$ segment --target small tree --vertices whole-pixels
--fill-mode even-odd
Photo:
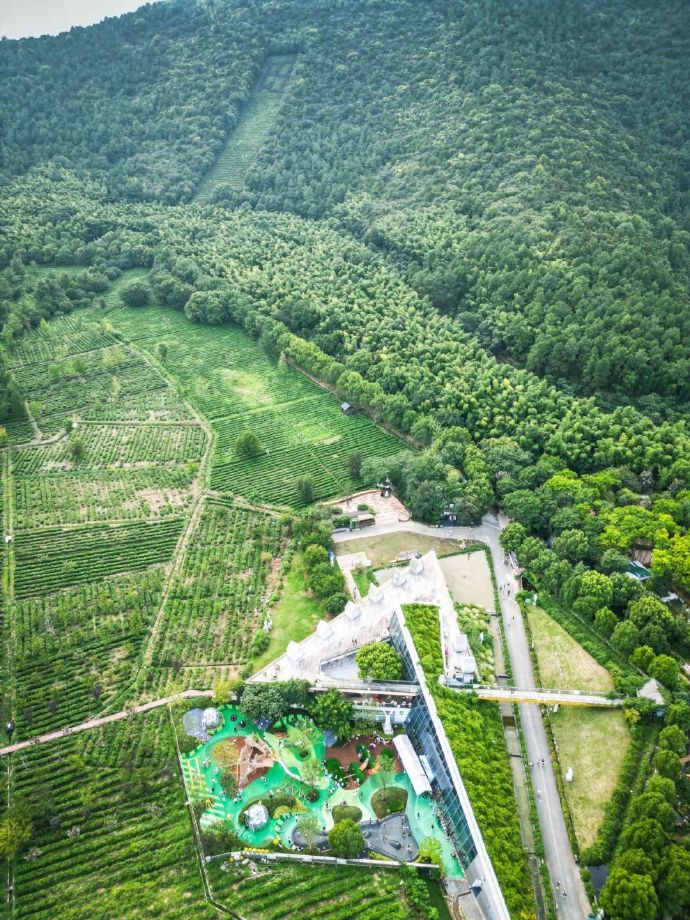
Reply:
[[[238,786],[237,779],[233,770],[229,769],[224,769],[221,774],[220,781],[221,786],[226,795],[230,797],[234,796],[237,792]]]
[[[313,789],[322,777],[322,769],[319,761],[314,758],[310,758],[301,765],[301,774],[304,781]]]
[[[321,827],[318,818],[312,814],[306,814],[299,818],[296,825],[297,829],[304,838],[307,850],[312,851],[320,833]]]
[[[317,695],[311,707],[311,713],[314,720],[319,727],[332,731],[339,739],[344,740],[350,736],[354,714],[354,708],[352,703],[341,695],[337,689],[332,689]]]
[[[420,842],[417,860],[420,862],[436,864],[442,877],[445,873],[442,854],[441,842],[436,837],[426,837]]]
[[[401,680],[403,667],[401,656],[389,643],[375,642],[364,645],[356,654],[356,661],[360,678],[364,679],[386,681],[392,681]]]
[[[673,690],[677,685],[679,673],[679,666],[676,660],[670,656],[666,655],[658,655],[651,663],[650,668],[651,674],[666,687]]]
[[[5,813],[0,821],[0,856],[6,859],[11,860],[30,842],[33,830],[33,821],[30,811],[24,802],[15,802]]]
[[[381,788],[385,790],[389,787],[392,782],[395,758],[392,752],[387,747],[378,754],[378,762],[379,768],[378,772],[381,782]]]
[[[360,480],[362,473],[362,456],[360,451],[356,450],[348,456],[348,472],[351,479],[356,480]]]
[[[334,825],[328,836],[329,847],[335,855],[340,858],[356,858],[362,851],[364,844],[364,839],[361,830],[355,822],[349,819],[346,819]]]
[[[256,456],[260,451],[260,446],[257,436],[251,431],[243,431],[238,437],[235,442],[235,453],[239,456],[245,458],[250,458]]]
[[[213,689],[213,702],[215,706],[227,705],[231,702],[236,691],[239,687],[236,683],[236,681],[220,679],[215,682]]]
[[[85,453],[85,449],[83,441],[79,436],[74,436],[69,440],[67,449],[70,459],[75,463],[79,463],[84,459]]]
[[[168,353],[168,348],[166,344],[162,342],[159,342],[156,347],[158,359],[163,362],[166,360]]]
[[[309,474],[298,478],[296,485],[298,499],[300,504],[307,505],[313,503],[315,496],[314,483],[313,479]]]
[[[151,293],[148,285],[145,281],[138,279],[134,279],[123,286],[120,292],[120,298],[125,305],[131,307],[140,307],[146,305],[150,302]]]

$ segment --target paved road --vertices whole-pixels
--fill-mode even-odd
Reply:
[[[208,697],[212,695],[212,690],[192,690],[184,691],[174,696],[162,698],[105,716],[85,721],[76,725],[40,735],[0,748],[0,756],[4,756],[38,744],[46,743],[107,724],[122,720],[136,714],[146,712],[169,704],[180,698],[187,699],[199,697]]]
[[[532,768],[533,785],[537,799],[537,810],[554,897],[559,916],[565,920],[584,920],[590,912],[590,907],[568,837],[540,707],[527,703],[520,703],[519,711],[529,761],[538,766]],[[527,636],[515,594],[519,587],[510,564],[506,561],[499,541],[500,531],[508,521],[501,516],[498,520],[489,514],[478,527],[432,527],[411,521],[371,526],[364,531],[334,535],[335,543],[401,531],[423,534],[435,538],[445,537],[461,540],[477,540],[486,544],[491,551],[497,583],[501,587],[500,596],[501,611],[510,658],[514,683],[520,688],[535,689]]]

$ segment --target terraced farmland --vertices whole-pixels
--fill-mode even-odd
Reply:
[[[153,567],[142,573],[95,581],[59,592],[35,596],[19,601],[15,606],[13,616],[15,639],[15,688],[18,705],[16,715],[18,730],[23,736],[82,721],[91,715],[117,703],[122,704],[133,679],[144,641],[159,608],[165,573],[163,567]]]
[[[15,862],[14,920],[79,920],[83,918],[154,917],[181,920],[210,920],[218,914],[205,900],[177,763],[171,726],[167,710],[162,710],[26,751],[13,762],[14,795],[29,798],[37,815],[31,858]]]
[[[208,871],[216,898],[227,907],[255,920],[282,920],[286,917],[311,917],[332,920],[378,920],[382,917],[392,920],[413,920],[420,916],[417,910],[407,904],[402,893],[400,873],[391,869],[377,872],[352,866],[346,867],[308,866],[276,864],[271,870],[239,882],[234,879],[233,872],[220,871],[219,864],[210,864]]]
[[[86,526],[67,530],[58,528],[18,533],[15,543],[15,596],[20,599],[91,581],[104,576],[130,571],[139,571],[153,564],[168,562],[179,538],[183,523],[182,518],[175,518],[159,523],[136,522],[115,526]]]
[[[170,692],[169,677],[183,668],[194,673],[182,676],[173,686],[178,690],[182,685],[205,686],[214,676],[205,672],[205,665],[226,665],[233,669],[248,659],[254,638],[261,629],[280,568],[280,557],[287,544],[286,523],[280,516],[249,507],[240,502],[208,499],[180,571],[173,584],[164,607],[161,630],[152,660],[153,667],[165,669],[168,673],[156,675],[153,683],[157,693]]]
[[[290,82],[296,58],[290,55],[269,57],[248,102],[217,161],[204,178],[193,200],[198,204],[206,204],[211,201],[215,190],[220,184],[225,184],[238,191],[242,188],[248,170],[258,155],[266,140],[282,104],[283,96]]]
[[[402,449],[399,441],[363,416],[344,416],[336,399],[294,370],[269,360],[262,348],[237,328],[197,326],[177,312],[152,307],[138,310],[122,309],[111,313],[111,320],[126,337],[135,340],[138,348],[151,349],[161,340],[167,347],[166,370],[179,381],[183,394],[209,419],[216,436],[211,471],[211,488],[224,492],[240,494],[254,501],[298,506],[297,480],[308,473],[313,479],[316,498],[321,499],[365,487],[366,483],[351,481],[346,464],[351,453],[357,449],[364,456],[387,456]],[[260,454],[250,459],[238,457],[234,448],[237,437],[248,429],[258,435]]]

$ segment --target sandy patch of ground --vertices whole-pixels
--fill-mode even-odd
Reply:
[[[342,509],[345,514],[356,513],[358,504],[365,504],[374,509],[377,525],[381,525],[411,520],[409,513],[400,500],[394,496],[383,498],[377,488],[358,493],[348,498],[343,498],[329,502],[328,504]]]
[[[529,607],[527,615],[535,647],[542,686],[548,689],[571,689],[607,692],[613,689],[613,680],[607,669],[602,666],[554,620],[545,611],[538,607]]]
[[[495,600],[491,574],[485,552],[480,551],[452,556],[439,560],[451,596],[455,602],[478,605],[491,612],[495,611]]]
[[[444,538],[437,538],[411,532],[401,531],[375,536],[365,536],[366,531],[362,531],[363,537],[334,544],[337,557],[363,552],[368,557],[374,570],[386,566],[405,556],[409,559],[409,554],[416,552],[424,554],[433,549],[440,556],[459,552],[465,545],[461,542]]]

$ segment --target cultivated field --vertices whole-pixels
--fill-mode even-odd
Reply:
[[[298,506],[296,480],[309,473],[313,479],[317,500],[361,489],[365,483],[351,481],[346,467],[349,456],[356,449],[364,456],[387,456],[401,449],[400,442],[363,416],[344,416],[336,399],[294,370],[269,360],[262,348],[237,328],[194,325],[179,313],[154,307],[136,310],[121,309],[109,313],[109,321],[139,347],[152,351],[159,341],[167,346],[165,369],[179,383],[182,393],[210,422],[216,437],[211,468],[211,488],[223,492],[232,492],[260,502]],[[255,432],[261,449],[258,457],[247,459],[236,456],[234,443],[243,431]]]
[[[11,356],[13,368],[35,415],[30,437],[15,441],[12,429],[3,469],[3,526],[14,537],[4,556],[4,637],[11,635],[13,655],[3,679],[3,691],[17,719],[17,738],[78,722],[128,701],[141,664],[142,654],[161,605],[168,570],[192,510],[198,473],[209,443],[206,429],[163,375],[134,347],[119,340],[100,307],[51,320],[26,335]],[[111,308],[122,281],[140,272],[128,272],[103,297]]]
[[[14,796],[31,800],[36,816],[34,837],[28,857],[15,861],[14,919],[22,920],[81,920],[86,916],[96,918],[175,918],[179,920],[210,920],[218,914],[205,901],[189,817],[184,804],[184,789],[176,760],[172,726],[166,708],[77,736],[30,749],[13,759]]]
[[[285,92],[289,85],[295,61],[295,56],[283,55],[269,58],[247,104],[217,161],[204,178],[194,198],[195,204],[209,203],[216,188],[223,183],[238,191],[242,188],[248,171],[264,144],[280,110]]]
[[[169,690],[168,682],[182,670],[192,670],[193,681],[187,673],[176,686],[210,686],[215,674],[205,666],[224,666],[232,672],[248,659],[254,637],[262,627],[280,569],[280,557],[287,543],[286,525],[278,515],[249,507],[229,499],[225,501],[210,499],[206,503],[180,570],[174,580],[164,608],[161,628],[153,654],[152,665],[165,673],[155,675],[153,686],[160,691]]]

